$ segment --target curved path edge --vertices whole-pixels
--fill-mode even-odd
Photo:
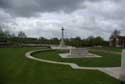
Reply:
[[[116,70],[119,71],[120,69],[120,67],[105,67],[107,68],[101,67],[82,67],[74,63],[64,62],[60,62],[49,60],[47,60],[39,58],[33,57],[32,55],[39,52],[49,51],[53,51],[50,49],[46,50],[35,50],[27,52],[26,52],[25,56],[29,59],[30,59],[42,62],[54,64],[67,65],[71,67],[73,69],[78,69],[91,70],[98,70],[107,74],[117,79],[119,79],[119,74],[115,72],[113,72],[113,70],[116,71]]]

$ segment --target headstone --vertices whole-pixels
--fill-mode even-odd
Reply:
[[[120,79],[121,81],[125,81],[125,49],[124,51],[123,49],[122,54],[121,67]]]

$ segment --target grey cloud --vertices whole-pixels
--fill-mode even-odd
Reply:
[[[100,35],[107,39],[112,31],[117,28],[118,29],[119,29],[124,33],[125,28],[124,30],[125,24],[124,26],[125,21],[125,17],[124,16],[125,12],[124,7],[125,1],[123,0],[0,0],[0,9],[1,7],[0,14],[0,19],[3,19],[0,21],[4,21],[9,28],[14,32],[23,31],[29,36],[37,37],[42,36],[49,38],[56,37],[60,37],[60,27],[63,26],[65,27],[65,37],[72,37],[79,36],[83,38],[85,38],[91,35],[94,36]],[[39,13],[40,11],[40,15],[36,17],[37,16],[32,16],[33,15],[36,13]],[[85,8],[84,8],[81,7],[81,2],[84,7],[85,4]],[[102,3],[106,1],[110,3]],[[11,17],[12,14],[15,17]],[[9,21],[9,23],[5,22],[5,21]],[[65,12],[60,12],[60,11],[64,11]],[[105,10],[102,8],[106,8]],[[32,17],[28,17],[26,16],[30,16]],[[20,16],[22,17],[17,17]],[[110,4],[111,2],[111,6]],[[15,26],[15,30],[14,28]]]
[[[29,16],[32,15],[37,12],[47,12],[58,11],[62,10],[67,11],[71,11],[77,8],[78,4],[82,2],[84,0],[0,0],[0,7],[5,9],[5,10],[13,15],[25,16]]]
[[[74,10],[79,8],[79,4],[85,1],[95,2],[99,1],[103,1],[101,0],[0,0],[0,8],[2,8],[6,10],[6,11],[12,15],[23,16],[30,16],[34,15],[38,12],[47,12],[58,11],[62,11],[69,12],[74,11]]]

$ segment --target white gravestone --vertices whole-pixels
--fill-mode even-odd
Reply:
[[[124,51],[123,49],[122,54],[121,67],[120,79],[121,81],[125,81],[125,49]]]

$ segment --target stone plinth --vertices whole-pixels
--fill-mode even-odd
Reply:
[[[81,48],[73,48],[75,49],[70,49],[70,55],[86,55],[90,54],[88,51],[88,49],[83,48],[85,49]]]
[[[63,58],[91,58],[96,57],[100,57],[102,56],[98,56],[94,54],[90,53],[89,53],[87,48],[71,48],[69,53],[62,54],[58,54]]]

